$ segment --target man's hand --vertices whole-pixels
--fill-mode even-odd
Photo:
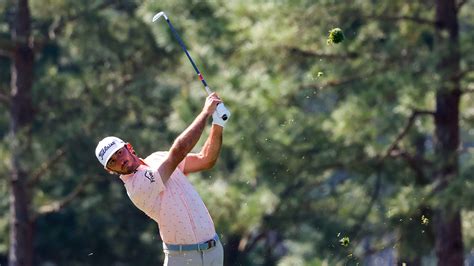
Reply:
[[[202,112],[209,116],[213,114],[216,109],[217,105],[223,101],[219,98],[219,96],[214,92],[207,97]]]
[[[226,123],[229,119],[231,114],[229,110],[228,112],[228,116],[226,120],[223,120],[217,113],[217,109],[212,115],[213,120],[212,123],[220,126],[223,128],[224,128]]]

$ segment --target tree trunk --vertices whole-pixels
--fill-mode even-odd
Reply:
[[[237,234],[232,234],[228,236],[228,240],[226,244],[225,246],[224,244],[225,257],[225,261],[224,265],[232,266],[233,265],[243,265],[242,262],[246,260],[242,253],[239,249],[239,244],[241,240],[241,236]]]
[[[449,185],[458,175],[458,156],[457,151],[459,144],[459,113],[460,89],[459,74],[460,68],[459,35],[456,0],[436,0],[436,14],[435,47],[439,58],[437,69],[440,79],[439,86],[436,93],[435,134],[435,152],[438,159],[435,177],[439,185],[438,189],[441,191]],[[434,221],[436,254],[439,266],[463,266],[463,249],[460,210],[443,203],[435,210]]]
[[[11,119],[10,126],[11,142],[10,147],[11,151],[10,208],[10,239],[9,262],[9,266],[27,266],[32,265],[33,257],[32,221],[30,219],[30,199],[26,184],[26,172],[22,167],[21,160],[27,160],[24,156],[28,148],[28,142],[33,114],[31,95],[31,91],[33,79],[34,53],[29,43],[31,22],[29,9],[27,0],[18,0],[15,9],[15,18],[11,27],[11,32],[12,40],[15,45],[12,55],[11,70],[11,102],[10,113]]]

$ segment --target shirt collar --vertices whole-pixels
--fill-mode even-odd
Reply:
[[[134,175],[137,171],[142,170],[143,170],[149,167],[146,163],[142,158],[139,158],[139,159],[141,163],[133,173],[125,175],[120,175],[120,179],[123,181],[127,180],[129,178]]]

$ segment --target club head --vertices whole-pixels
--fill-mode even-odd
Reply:
[[[165,19],[168,20],[168,18],[164,12],[162,11],[153,16],[152,22],[154,22],[160,18],[162,16],[164,16]]]

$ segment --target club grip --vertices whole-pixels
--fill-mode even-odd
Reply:
[[[224,103],[219,103],[216,108],[217,113],[220,118],[225,121],[230,117],[230,113],[228,109],[225,107]]]

